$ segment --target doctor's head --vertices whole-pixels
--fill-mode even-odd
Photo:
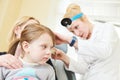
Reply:
[[[86,38],[86,39],[89,38],[90,35],[92,31],[91,30],[91,26],[92,26],[90,22],[88,20],[85,14],[84,15],[79,5],[74,3],[73,3],[69,5],[68,6],[64,15],[64,18],[69,18],[71,20],[71,24],[65,28],[69,29],[68,30],[74,34],[79,37]]]

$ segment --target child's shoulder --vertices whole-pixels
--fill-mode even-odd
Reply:
[[[41,67],[42,68],[53,70],[53,67],[50,65],[46,63],[44,64],[42,64]]]

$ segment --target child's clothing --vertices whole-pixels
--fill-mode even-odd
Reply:
[[[23,64],[23,68],[17,69],[8,69],[4,67],[0,67],[0,80],[55,80],[55,73],[53,69],[50,65],[45,63],[46,64],[39,65],[41,64],[35,64],[27,63],[23,61],[22,60]]]

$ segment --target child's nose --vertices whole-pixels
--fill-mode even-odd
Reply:
[[[51,50],[49,48],[46,53],[46,54],[50,55],[51,54]]]

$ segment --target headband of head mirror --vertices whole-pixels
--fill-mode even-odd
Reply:
[[[63,18],[61,21],[61,25],[65,27],[67,27],[71,25],[72,21],[76,20],[82,17],[83,15],[83,13],[80,13],[76,15],[71,18]]]

